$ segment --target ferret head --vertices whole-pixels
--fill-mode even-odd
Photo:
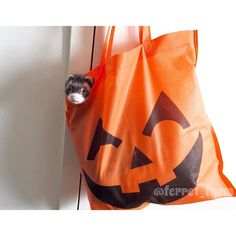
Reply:
[[[80,104],[84,102],[89,96],[90,91],[93,85],[94,81],[92,78],[83,74],[74,74],[69,76],[65,84],[65,94],[68,99],[71,103],[78,104]]]

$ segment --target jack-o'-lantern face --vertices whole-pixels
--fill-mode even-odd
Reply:
[[[139,192],[124,193],[121,188],[122,184],[110,186],[102,185],[94,182],[83,168],[83,173],[88,187],[96,198],[105,203],[120,208],[133,208],[142,205],[144,202],[159,203],[163,204],[172,202],[183,197],[196,186],[202,159],[203,143],[201,133],[199,132],[197,139],[189,152],[177,166],[173,167],[173,171],[175,178],[165,184],[159,185],[158,178],[152,179],[147,179],[145,182],[137,183],[139,187]],[[184,115],[168,96],[162,91],[155,105],[147,122],[144,126],[142,134],[151,138],[155,126],[160,122],[166,120],[176,121],[183,129],[190,127],[190,124]],[[87,158],[88,161],[95,161],[98,152],[101,146],[110,144],[116,148],[118,153],[119,148],[123,141],[120,138],[110,134],[108,130],[104,130],[103,125],[103,121],[100,117],[98,121],[94,136],[90,148]],[[136,170],[141,167],[153,164],[153,161],[147,156],[136,145],[134,148],[132,161],[130,164],[130,171]],[[178,188],[187,189],[184,193],[181,191],[171,195],[160,195],[156,194],[155,189],[164,190],[167,186],[174,189]]]

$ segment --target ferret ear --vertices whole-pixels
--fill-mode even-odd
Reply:
[[[74,79],[74,75],[72,74],[70,74],[67,79],[65,83],[66,87],[68,83],[73,79]]]
[[[91,87],[92,87],[95,81],[92,77],[86,75],[86,77],[85,77],[89,82]]]
[[[69,74],[68,79],[69,81],[69,79],[73,79],[75,75],[73,74]]]

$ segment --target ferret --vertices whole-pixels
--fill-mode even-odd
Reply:
[[[65,85],[65,90],[64,88],[65,95],[70,102],[74,104],[80,104],[84,102],[88,99],[89,95],[94,83],[94,79],[84,74],[71,74],[67,79]]]

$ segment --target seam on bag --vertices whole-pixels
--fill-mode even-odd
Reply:
[[[198,56],[198,32],[199,31],[195,30],[193,32],[193,39],[195,51],[195,67],[196,67]]]

